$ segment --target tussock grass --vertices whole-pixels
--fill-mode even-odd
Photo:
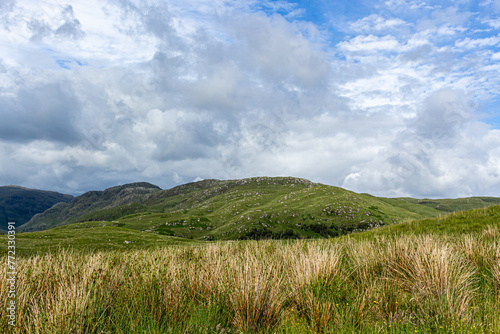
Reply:
[[[486,229],[482,232],[483,237],[488,238],[500,238],[500,231],[498,227],[496,226],[488,225]]]
[[[466,332],[471,333],[500,333],[500,249],[497,239],[483,237],[496,232],[486,228],[477,234],[448,237],[436,235],[382,236],[370,240],[350,238],[325,240],[275,241],[247,241],[186,246],[172,246],[151,250],[114,251],[90,253],[62,251],[18,259],[17,302],[17,323],[14,329],[7,325],[6,257],[2,258],[0,289],[0,332],[7,333],[411,333],[419,332],[434,333]]]
[[[397,240],[394,247],[389,248],[388,264],[390,268],[389,276],[401,290],[411,295],[416,307],[414,311],[418,317],[427,323],[431,321],[437,324],[443,322],[466,321],[471,314],[467,311],[475,295],[477,276],[473,264],[466,260],[464,255],[454,252],[450,245],[437,242],[429,237],[418,238],[414,244],[409,244],[405,239]]]
[[[230,304],[234,314],[234,318],[233,323],[239,328],[246,332],[254,332],[260,329],[267,329],[275,327],[279,320],[283,311],[283,305],[287,297],[286,289],[283,289],[284,276],[283,267],[274,261],[267,261],[261,257],[259,258],[248,249],[238,258],[232,259],[232,263],[228,262],[231,272],[226,282],[225,286],[226,292],[229,296]]]

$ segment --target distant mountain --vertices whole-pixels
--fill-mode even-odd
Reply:
[[[485,207],[500,203],[500,198],[482,197],[459,199],[427,200],[408,198],[383,198],[365,194],[359,194],[340,188],[291,177],[258,177],[240,180],[207,180],[181,185],[166,191],[147,183],[137,183],[111,188],[101,192],[90,192],[75,198],[69,203],[60,203],[41,214],[36,215],[22,228],[26,231],[36,231],[77,222],[92,221],[113,221],[114,226],[178,237],[209,240],[216,239],[244,239],[329,237],[391,224],[407,219],[435,217],[444,213]]]
[[[0,186],[0,231],[6,232],[9,221],[16,223],[16,229],[27,222],[36,214],[43,212],[51,207],[55,204],[61,202],[68,202],[74,197],[72,196],[50,191],[37,190],[16,186]]]
[[[91,220],[110,220],[136,211],[142,209],[141,203],[150,197],[152,193],[162,190],[158,186],[142,182],[113,187],[102,191],[90,191],[74,198],[70,201],[57,204],[47,210],[32,217],[20,230],[25,232],[42,230],[68,223]]]

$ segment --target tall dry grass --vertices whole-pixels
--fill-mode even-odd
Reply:
[[[341,257],[340,249],[331,245],[326,246],[318,243],[314,243],[304,244],[298,243],[281,250],[282,261],[286,265],[288,282],[290,289],[290,301],[306,320],[308,325],[313,332],[320,333],[327,329],[334,320],[335,316],[335,303],[333,299],[328,297],[328,293],[322,294],[339,281],[342,275],[340,267]]]
[[[497,243],[495,250],[491,257],[491,264],[490,269],[494,284],[495,285],[498,296],[500,299],[500,245]]]
[[[389,276],[402,291],[412,296],[412,300],[415,305],[416,316],[426,321],[432,320],[438,323],[442,321],[452,322],[470,319],[470,305],[476,294],[476,288],[477,274],[474,267],[463,254],[456,253],[450,245],[440,243],[429,237],[421,237],[411,244],[404,240],[397,240],[392,247],[388,248],[388,258]]]
[[[455,330],[500,332],[500,251],[498,241],[478,235],[452,238],[412,236],[366,240],[343,239],[311,241],[259,241],[232,243],[216,243],[190,247],[170,247],[151,251],[107,252],[84,254],[64,251],[18,259],[17,302],[17,325],[11,329],[6,322],[7,293],[6,286],[6,258],[2,259],[0,290],[0,332],[11,333],[229,333],[326,333],[393,332]]]

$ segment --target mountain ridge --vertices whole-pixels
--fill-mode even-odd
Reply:
[[[35,214],[43,212],[50,208],[54,205],[61,202],[69,202],[74,196],[56,192],[36,189],[32,189],[20,186],[12,185],[7,186],[0,186],[0,231],[6,231],[8,222],[11,221],[15,222],[17,227],[21,226],[31,219]]]
[[[107,209],[131,203],[141,203],[142,197],[147,195],[154,191],[158,191],[162,189],[155,185],[145,182],[136,182],[113,187],[100,191],[89,191],[79,196],[75,197],[68,203],[58,203],[44,212],[35,215],[25,224],[20,227],[20,231],[26,232],[46,229],[51,227],[60,226],[59,222],[69,220],[76,223],[75,219],[92,211]],[[36,224],[36,228],[31,227]]]
[[[406,198],[386,198],[357,193],[341,188],[292,177],[256,177],[247,179],[225,180],[210,179],[188,183],[164,190],[149,183],[140,182],[117,186],[101,191],[91,191],[74,198],[71,202],[59,204],[34,217],[20,229],[26,232],[46,229],[67,224],[88,221],[117,221],[121,227],[171,236],[199,239],[227,239],[334,236],[394,223],[407,219],[417,219],[437,216],[444,213],[483,207],[500,203],[500,198],[481,197],[465,199],[453,199],[433,200]]]

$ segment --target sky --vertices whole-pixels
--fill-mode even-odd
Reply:
[[[58,191],[75,195],[130,182],[145,181],[167,188],[201,179],[236,179],[257,176],[295,176],[364,193],[389,197],[450,198],[472,196],[500,196],[500,0],[456,1],[388,0],[313,1],[225,0],[171,0],[167,1],[103,0],[68,1],[60,0],[1,0],[0,5],[0,184]]]

